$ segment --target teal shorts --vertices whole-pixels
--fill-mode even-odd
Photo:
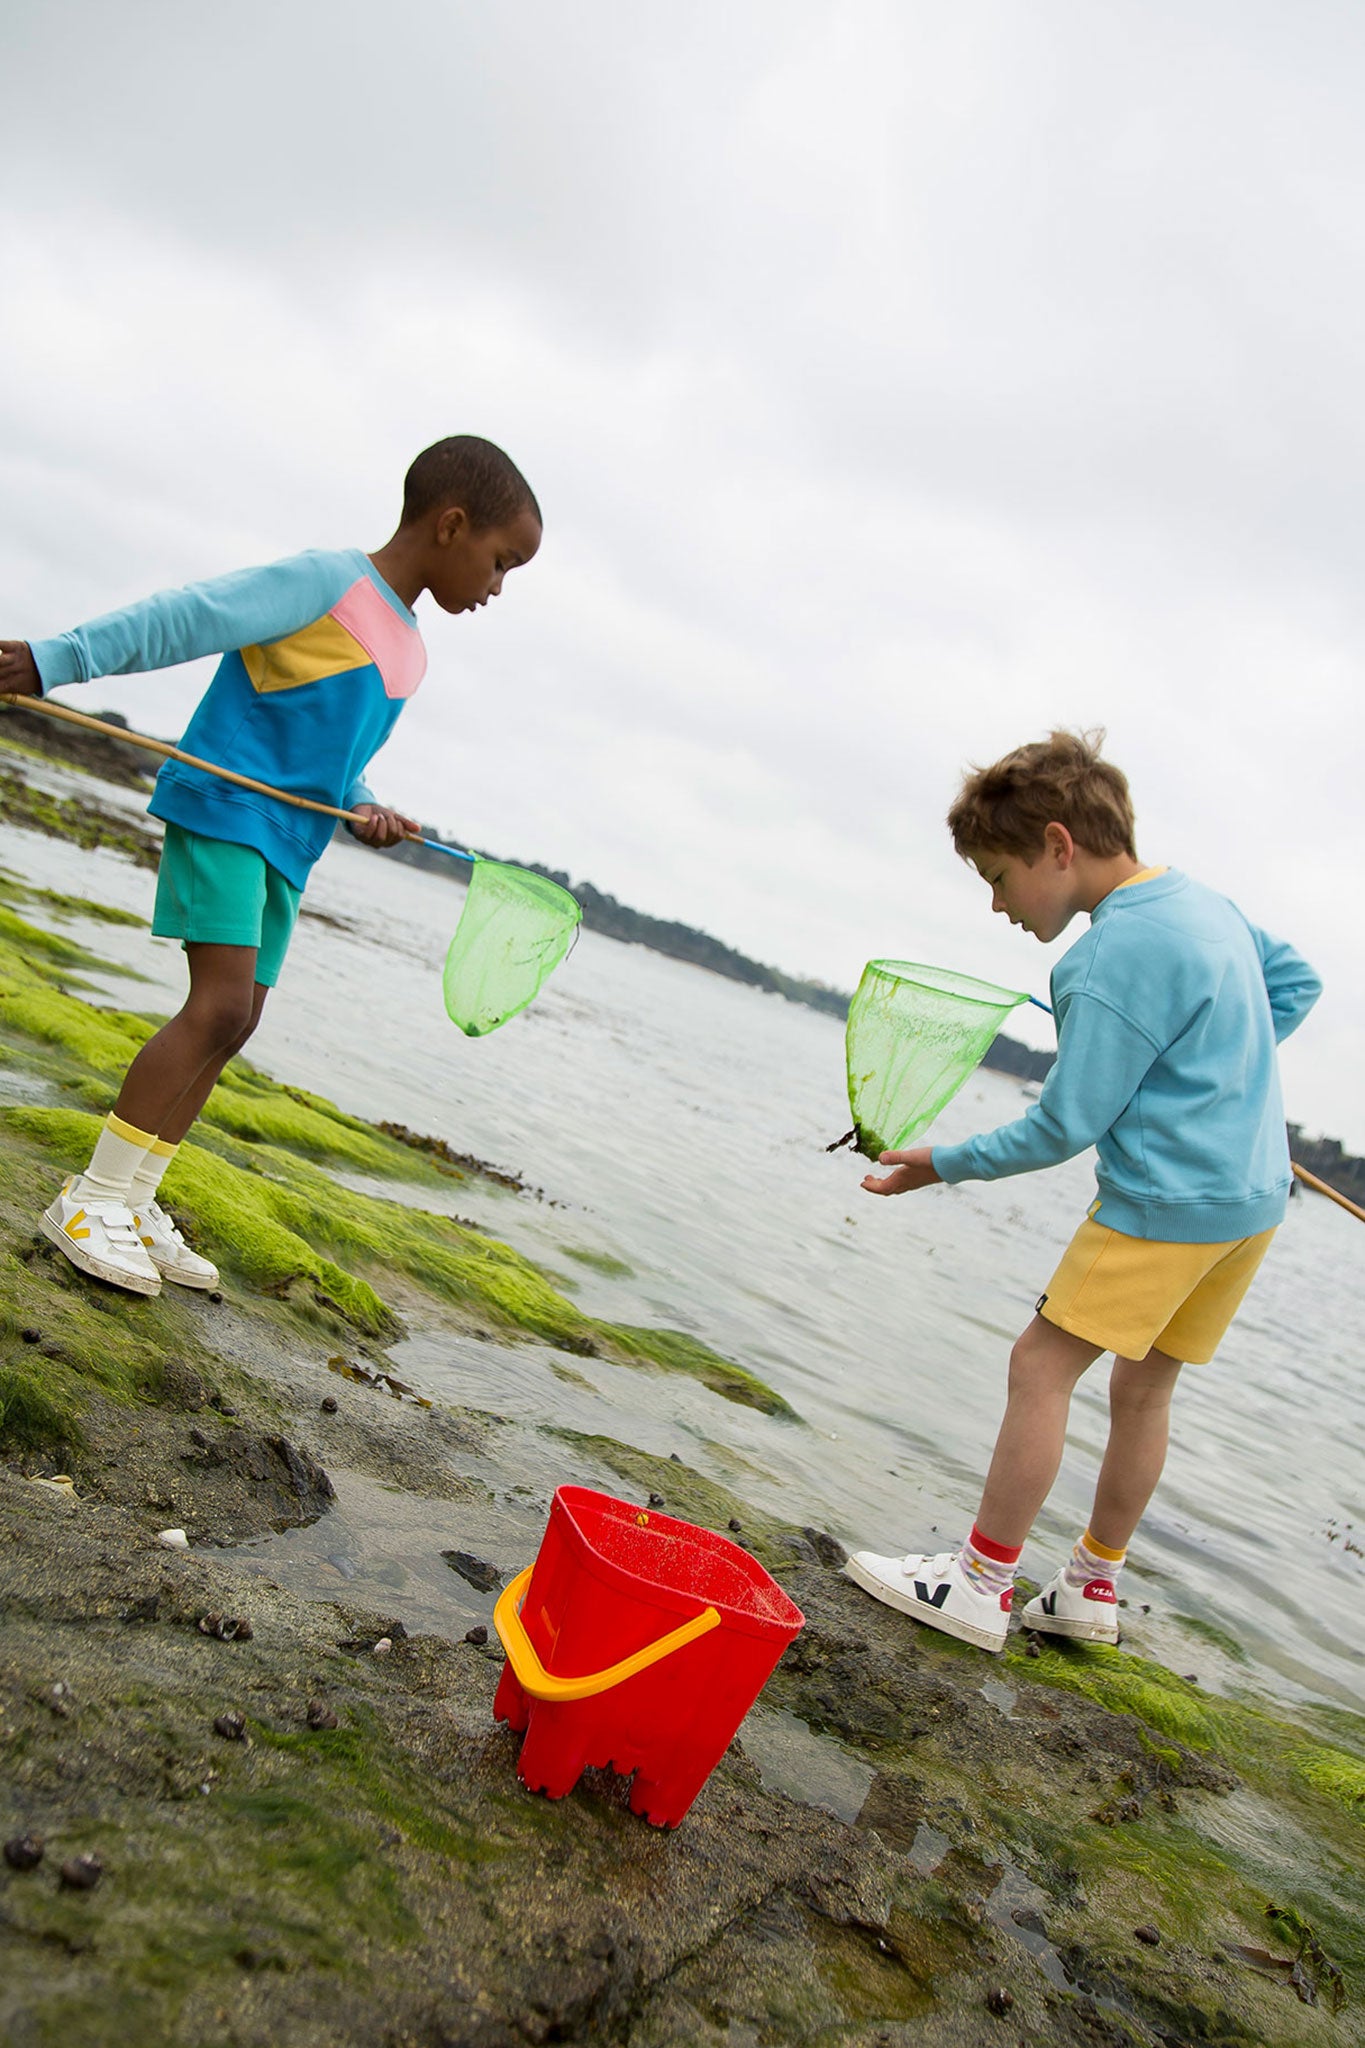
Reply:
[[[152,934],[192,943],[237,945],[256,949],[255,982],[273,988],[278,978],[296,921],[301,895],[254,847],[212,838],[166,823],[159,867]]]

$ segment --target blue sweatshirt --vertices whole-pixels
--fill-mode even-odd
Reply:
[[[1275,1048],[1305,1018],[1322,989],[1317,975],[1292,948],[1252,926],[1231,902],[1173,869],[1111,891],[1093,911],[1090,930],[1063,956],[1051,978],[1059,1051],[1037,1103],[1021,1119],[958,1145],[932,1148],[933,1165],[943,1181],[991,1180],[1050,1166],[1097,1145],[1099,1201],[1090,1214],[1122,1234],[1158,1241],[1216,1243],[1251,1236],[1282,1221],[1291,1176]]]
[[[68,683],[162,668],[216,653],[224,656],[180,743],[185,751],[292,793],[344,808],[375,800],[362,775],[425,674],[426,656],[415,618],[360,550],[314,552],[158,595],[52,639],[30,644],[44,692]],[[299,890],[335,830],[332,818],[287,805],[171,760],[160,771],[149,811],[196,833],[253,847]]]

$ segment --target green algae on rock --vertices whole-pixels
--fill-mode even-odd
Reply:
[[[384,1294],[396,1274],[509,1336],[533,1336],[568,1352],[634,1366],[684,1372],[727,1399],[774,1414],[791,1414],[786,1402],[753,1375],[687,1334],[610,1324],[582,1314],[529,1259],[465,1224],[342,1186],[321,1168],[329,1164],[410,1185],[442,1185],[442,1164],[307,1091],[281,1086],[240,1062],[229,1068],[205,1106],[193,1140],[180,1149],[163,1183],[164,1199],[213,1244],[222,1264],[257,1288],[381,1340],[401,1332],[401,1316]],[[51,1154],[66,1171],[93,1147],[111,1083],[120,1076],[157,1025],[131,1013],[96,1008],[57,984],[65,969],[98,964],[93,955],[8,913],[0,929],[0,1012],[17,1054],[86,1108],[23,1105],[2,1112],[5,1128]]]

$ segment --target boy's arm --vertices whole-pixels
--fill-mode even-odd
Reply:
[[[1020,1119],[958,1145],[932,1147],[932,1167],[940,1179],[951,1184],[970,1179],[993,1180],[1052,1166],[1079,1154],[1100,1139],[1127,1106],[1161,1048],[1130,1021],[1088,992],[1073,995],[1060,1021],[1057,1057],[1036,1104]]]
[[[1322,991],[1321,979],[1292,946],[1251,925],[1251,932],[1257,946],[1271,1011],[1276,1042],[1281,1043],[1296,1029],[1313,1007]]]
[[[338,556],[312,553],[158,594],[51,639],[27,643],[43,694],[61,685],[114,675],[147,672],[234,649],[280,639],[323,616],[355,578]]]

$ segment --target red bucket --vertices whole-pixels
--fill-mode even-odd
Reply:
[[[682,1820],[805,1617],[748,1551],[706,1530],[580,1486],[558,1488],[536,1562],[503,1590],[494,1621],[508,1656],[494,1702],[494,1716],[526,1734],[517,1768],[521,1782],[554,1798],[567,1794],[585,1768],[611,1767],[634,1778],[630,1806],[655,1824],[675,1826]]]

